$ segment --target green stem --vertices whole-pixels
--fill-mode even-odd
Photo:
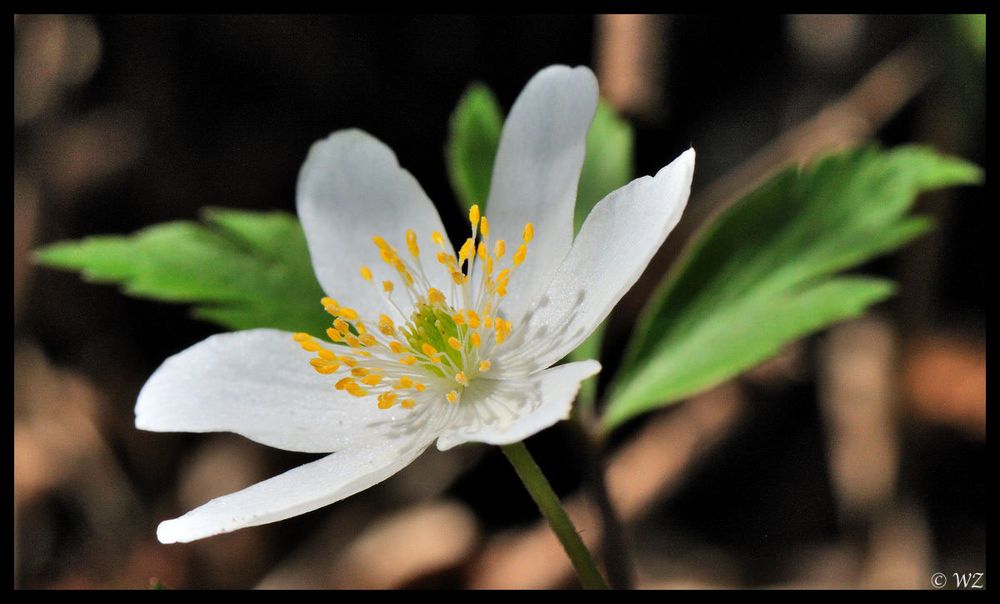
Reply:
[[[500,446],[524,485],[562,544],[578,575],[584,588],[589,589],[608,589],[607,583],[599,571],[557,496],[539,467],[523,443],[523,442]]]

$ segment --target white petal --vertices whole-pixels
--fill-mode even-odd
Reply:
[[[196,432],[231,431],[261,443],[288,450],[307,452],[331,452],[351,445],[376,433],[386,433],[384,421],[395,413],[379,410],[373,401],[357,399],[333,388],[336,376],[321,376],[308,364],[313,355],[301,349],[290,333],[267,329],[257,329],[213,336],[166,360],[147,382],[140,393],[136,407],[136,427],[146,430]]]
[[[380,235],[405,258],[411,260],[404,234],[411,228],[418,237],[422,258],[431,258],[426,263],[426,273],[431,285],[447,293],[452,283],[449,273],[432,260],[438,250],[431,240],[432,231],[442,232],[448,253],[454,253],[437,212],[415,178],[400,166],[395,155],[389,147],[359,129],[340,130],[313,145],[299,174],[297,190],[297,210],[306,235],[314,269],[323,290],[341,304],[355,308],[366,318],[377,319],[379,313],[394,314],[381,293],[381,280],[393,280],[397,286],[396,300],[406,313],[407,297],[402,293],[398,274],[381,260],[372,238]],[[359,274],[360,266],[368,266],[374,274],[373,282],[366,282]]]
[[[433,440],[422,434],[423,441],[401,439],[395,440],[382,439],[343,450],[232,494],[215,499],[178,518],[160,523],[157,532],[158,539],[164,543],[187,542],[243,528],[277,521],[301,514],[338,501],[385,480],[413,461]]]
[[[463,394],[460,413],[452,421],[452,428],[445,430],[438,439],[437,446],[442,451],[466,442],[480,442],[492,444],[508,444],[520,441],[568,417],[582,381],[598,373],[602,367],[595,359],[561,365],[524,378],[505,380],[478,379],[473,381]]]
[[[577,347],[603,321],[620,299],[633,285],[679,220],[688,199],[694,169],[695,151],[689,149],[653,177],[642,177],[613,192],[598,203],[587,218],[573,245],[572,249],[558,269],[547,290],[526,318],[526,322],[504,345],[493,365],[504,376],[527,375],[554,363]]]
[[[585,154],[585,138],[597,106],[597,82],[592,72],[585,67],[552,66],[540,71],[526,86],[514,104],[504,125],[495,161],[487,210],[491,228],[491,239],[505,238],[510,255],[520,245],[524,224],[531,221],[534,225],[536,237],[529,247],[527,259],[511,280],[510,292],[503,304],[506,317],[516,324],[527,309],[545,290],[555,269],[570,249],[573,236],[573,220],[577,186]]]

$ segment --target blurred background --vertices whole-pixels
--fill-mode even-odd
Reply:
[[[153,434],[132,427],[137,390],[161,361],[219,329],[188,317],[187,308],[126,297],[112,288],[31,264],[31,249],[54,241],[96,234],[124,234],[162,221],[195,219],[202,206],[294,210],[294,180],[310,143],[336,129],[359,126],[388,144],[436,202],[450,230],[462,228],[442,156],[450,112],[470,81],[489,84],[506,110],[535,71],[554,62],[593,67],[604,95],[635,127],[637,174],[650,174],[692,144],[699,153],[689,212],[645,275],[614,313],[604,350],[606,373],[614,367],[639,307],[692,232],[710,215],[779,166],[874,139],[886,146],[919,141],[985,166],[985,21],[958,16],[815,15],[740,17],[609,15],[501,17],[16,15],[14,19],[14,585],[28,588],[269,587],[567,587],[576,585],[568,562],[498,448],[464,446],[443,455],[434,449],[400,474],[352,498],[304,516],[186,545],[161,546],[155,539],[156,523],[313,458],[257,445],[234,435]],[[862,318],[800,342],[756,370],[622,429],[609,444],[608,481],[613,501],[623,517],[640,587],[930,587],[931,574],[986,572],[985,188],[948,189],[919,199],[918,208],[938,219],[936,231],[864,270],[898,280],[900,294]],[[579,492],[583,470],[562,425],[527,442],[590,543],[602,538],[591,502]]]

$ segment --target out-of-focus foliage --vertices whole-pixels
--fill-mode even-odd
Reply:
[[[869,148],[829,156],[803,169],[787,168],[736,203],[703,230],[665,279],[639,319],[621,369],[611,389],[603,421],[611,429],[636,415],[674,402],[716,384],[776,354],[784,344],[859,313],[893,293],[892,283],[881,279],[842,276],[838,274],[899,247],[932,227],[929,219],[908,213],[919,192],[978,181],[982,176],[977,166],[918,147],[904,147],[889,151]]]
[[[129,295],[165,301],[194,304],[194,316],[234,330],[264,327],[321,333],[325,327],[324,314],[319,302],[323,294],[313,272],[303,231],[295,218],[285,213],[209,209],[204,212],[204,223],[181,221],[152,226],[129,236],[96,236],[77,241],[60,242],[38,250],[35,259],[51,267],[79,271],[85,279],[102,283],[116,283]]]
[[[962,14],[955,16],[958,22],[958,26],[963,33],[970,46],[980,55],[985,55],[986,49],[986,14]]]
[[[503,123],[503,113],[492,91],[482,83],[475,83],[464,93],[452,115],[449,126],[449,136],[445,150],[446,163],[451,184],[460,203],[466,209],[477,203],[484,209],[488,197],[493,165]]]
[[[587,136],[585,159],[579,183],[574,218],[574,230],[578,231],[594,206],[606,195],[632,181],[634,173],[634,164],[633,151],[634,139],[632,127],[605,102],[601,100]]]

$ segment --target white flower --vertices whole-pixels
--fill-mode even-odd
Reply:
[[[408,465],[435,440],[441,451],[469,441],[500,444],[517,442],[567,417],[581,381],[599,372],[600,364],[593,360],[550,367],[583,342],[631,287],[679,219],[689,195],[695,152],[690,149],[652,177],[642,177],[609,194],[594,208],[574,241],[573,219],[576,190],[585,152],[585,137],[597,105],[597,80],[586,67],[552,66],[537,73],[517,99],[503,128],[488,201],[489,221],[474,207],[470,212],[471,233],[456,256],[432,202],[387,146],[360,130],[342,130],[313,145],[298,178],[297,206],[318,280],[331,297],[321,302],[335,319],[326,335],[335,345],[305,335],[258,329],[214,336],[166,360],[143,387],[136,405],[136,427],[152,431],[233,432],[275,448],[329,455],[238,492],[211,501],[181,517],[161,523],[156,534],[162,543],[184,542],[291,517],[337,501],[379,483]]]

